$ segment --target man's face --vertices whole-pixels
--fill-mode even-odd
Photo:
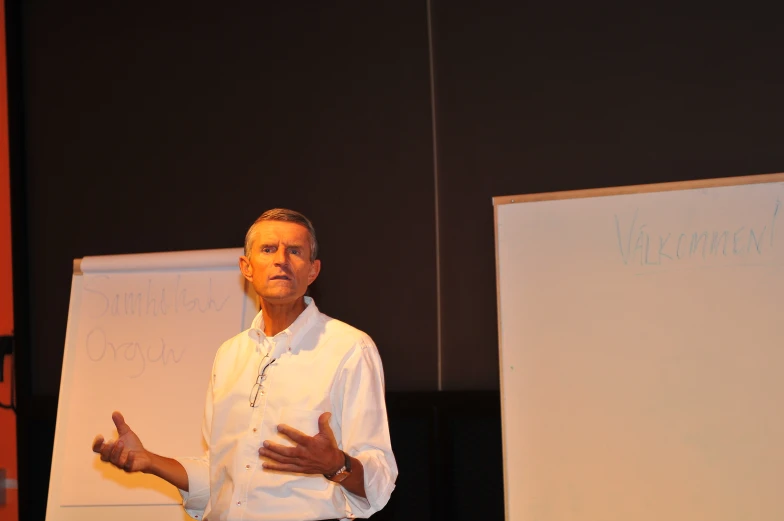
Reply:
[[[299,224],[282,221],[263,221],[255,225],[249,255],[240,257],[240,268],[245,277],[253,286],[257,294],[266,301],[273,304],[286,304],[302,298],[308,287],[316,278],[320,270],[320,260],[310,261],[310,243],[308,230]]]

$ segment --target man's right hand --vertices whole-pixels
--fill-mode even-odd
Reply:
[[[117,440],[105,441],[102,435],[97,435],[93,442],[93,452],[101,454],[101,461],[110,462],[115,466],[127,472],[149,472],[151,465],[151,454],[143,446],[140,440],[127,424],[120,412],[115,411],[112,415],[112,419],[116,427],[119,436]]]

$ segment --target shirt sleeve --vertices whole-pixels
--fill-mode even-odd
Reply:
[[[183,501],[183,506],[187,514],[192,518],[198,520],[203,519],[205,510],[209,503],[210,495],[209,450],[205,449],[204,454],[200,457],[179,457],[175,459],[183,465],[188,476],[189,491],[178,489]],[[212,423],[213,389],[213,378],[210,377],[207,394],[202,429],[202,433],[205,445],[209,443]]]
[[[351,456],[361,461],[364,469],[364,483],[366,499],[355,495],[341,487],[347,502],[347,516],[366,518],[382,509],[387,503],[395,486],[398,470],[391,446],[385,400],[385,389],[382,363],[377,349],[370,337],[364,337],[347,359],[338,374],[337,385],[332,389],[335,394],[333,402],[341,419],[341,448]]]

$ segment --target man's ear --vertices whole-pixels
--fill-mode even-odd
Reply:
[[[239,259],[239,267],[242,274],[248,281],[252,281],[253,271],[252,265],[250,263],[247,257],[243,255]]]
[[[311,263],[308,279],[308,285],[312,284],[318,276],[320,272],[321,267],[321,263],[320,259],[317,259]]]

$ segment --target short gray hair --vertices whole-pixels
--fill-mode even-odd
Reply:
[[[276,208],[264,212],[260,217],[255,220],[246,233],[244,247],[246,256],[249,256],[253,237],[253,233],[257,224],[264,221],[273,221],[292,222],[300,225],[306,228],[309,234],[310,244],[310,261],[312,262],[316,260],[318,252],[318,246],[315,229],[311,221],[301,213],[292,210],[280,208]]]

